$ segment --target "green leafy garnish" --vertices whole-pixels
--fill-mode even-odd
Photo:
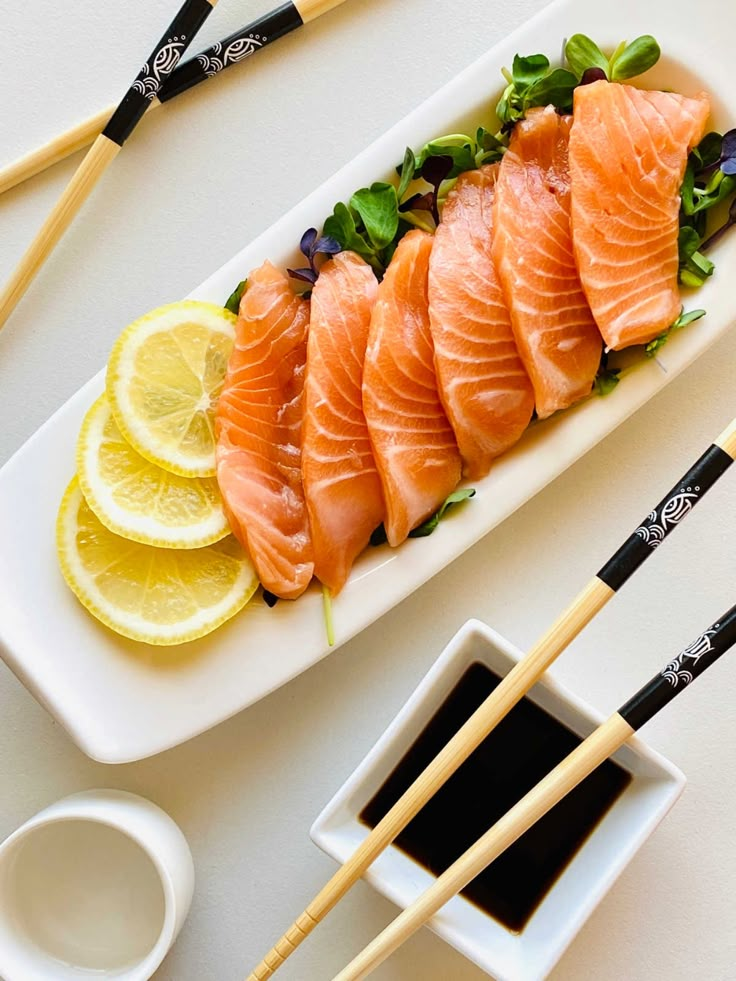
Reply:
[[[569,38],[565,46],[565,59],[578,81],[584,80],[584,76],[592,70],[597,70],[596,74],[589,76],[590,80],[600,76],[600,71],[610,81],[619,82],[642,74],[653,66],[659,60],[661,52],[657,41],[650,35],[641,36],[629,43],[621,41],[609,59],[590,38],[582,34],[575,34]]]
[[[600,396],[604,396],[613,391],[620,381],[621,368],[611,368],[599,372],[596,376],[594,383],[594,392]]]
[[[368,188],[362,188],[354,193],[348,206],[341,202],[336,203],[332,215],[324,222],[324,235],[336,240],[345,250],[352,250],[361,256],[380,274],[385,270],[400,239],[411,227],[399,213],[399,200],[395,185],[377,181]]]
[[[689,162],[682,187],[682,209],[687,216],[696,215],[700,212],[714,207],[722,201],[731,196],[736,190],[736,176],[724,174],[721,170],[716,170],[706,182],[696,183],[695,176]]]
[[[483,127],[479,127],[474,137],[460,133],[448,134],[431,141],[424,145],[416,156],[408,147],[403,163],[397,169],[401,177],[398,196],[401,202],[412,178],[420,173],[427,160],[437,156],[450,157],[453,165],[447,179],[452,180],[465,171],[476,169],[484,164],[500,160],[506,148],[506,141],[500,133],[495,135]],[[408,171],[412,176],[406,178]]]
[[[598,371],[594,380],[593,391],[600,396],[604,396],[610,393],[618,384],[620,380],[619,376],[622,369],[610,366],[609,361],[609,352],[604,350],[602,353]]]
[[[736,143],[736,131],[730,131],[724,136],[716,132],[709,132],[699,144],[690,152],[681,190],[681,223],[695,226],[694,216],[712,208],[736,192],[736,174],[730,172],[736,169],[736,147],[732,150],[731,143]]]
[[[420,172],[427,160],[434,157],[449,157],[452,161],[452,166],[447,179],[453,179],[463,172],[474,169],[478,166],[475,159],[477,148],[474,140],[463,134],[450,134],[425,144],[425,145],[417,156],[415,163],[415,172]]]
[[[409,537],[414,538],[426,537],[432,534],[448,510],[451,507],[473,497],[476,492],[474,488],[463,488],[454,491],[448,496],[438,510],[423,523],[409,533]]]
[[[707,258],[699,249],[701,242],[701,237],[693,227],[687,225],[680,228],[678,240],[679,260],[679,281],[687,287],[696,288],[701,286],[707,278],[711,276],[715,268],[714,263]]]
[[[515,57],[511,71],[503,70],[507,85],[496,107],[496,112],[505,133],[533,107],[551,105],[561,112],[571,112],[573,104],[573,92],[578,85],[601,79],[617,82],[642,74],[654,65],[660,57],[660,47],[651,35],[640,36],[630,43],[621,42],[609,58],[601,50],[590,38],[582,34],[575,34],[565,44],[565,58],[569,68],[552,68],[547,57],[541,54]]]
[[[680,263],[679,279],[682,284],[689,287],[700,287],[713,272],[714,264],[703,254],[711,247],[736,223],[736,143],[736,130],[731,130],[724,135],[710,131],[689,154],[681,190],[680,231],[678,240]],[[727,218],[723,224],[706,237],[707,213],[729,197],[732,199]]]
[[[576,75],[576,79],[581,79],[584,73],[591,68],[601,68],[607,77],[609,73],[609,61],[594,42],[588,37],[582,34],[575,34],[566,41],[565,48],[565,58],[572,72]]]
[[[397,197],[399,201],[402,201],[413,178],[416,170],[416,158],[413,149],[407,146],[402,164],[397,168],[400,178],[399,186],[397,190]]]
[[[243,279],[237,286],[229,296],[225,304],[225,309],[238,316],[239,311],[240,301],[247,286],[247,279]]]
[[[350,206],[360,218],[368,240],[377,254],[394,240],[398,228],[399,220],[397,191],[393,184],[378,182],[357,191],[351,197]]]
[[[476,492],[474,488],[463,488],[454,491],[448,496],[438,510],[431,515],[428,519],[409,533],[409,538],[418,538],[427,537],[432,534],[450,507],[473,497]],[[378,546],[386,543],[387,539],[384,525],[382,524],[375,529],[370,538],[370,546]]]
[[[646,345],[645,350],[646,356],[650,358],[654,357],[669,338],[672,333],[702,318],[707,313],[702,308],[687,312],[683,310],[675,322],[665,331]]]
[[[625,45],[621,50],[617,50],[610,60],[608,76],[611,81],[621,81],[641,75],[655,65],[660,58],[661,50],[656,40],[651,35],[644,35]]]
[[[562,68],[551,68],[549,60],[545,55],[539,54],[524,57],[517,54],[514,59],[512,71],[503,70],[508,83],[496,107],[496,113],[504,128],[508,128],[523,117],[529,108],[551,104],[561,111],[572,110],[573,91],[579,80],[572,72]]]

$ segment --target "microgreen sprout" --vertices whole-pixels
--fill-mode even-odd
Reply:
[[[702,212],[716,206],[736,191],[736,130],[731,130],[723,136],[717,133],[708,133],[698,146],[692,150],[689,156],[681,191],[682,212],[685,219],[692,218]],[[692,220],[688,224],[695,224]]]
[[[421,524],[409,532],[408,538],[418,538],[427,537],[433,533],[450,508],[475,496],[476,492],[475,488],[461,488],[452,492],[435,512]],[[387,539],[384,525],[382,524],[375,529],[370,538],[370,545],[374,547],[386,543]]]
[[[502,125],[502,133],[508,133],[517,121],[523,118],[529,108],[553,104],[558,111],[566,113],[572,111],[574,90],[578,85],[606,79],[617,82],[642,74],[654,65],[660,57],[660,49],[655,39],[649,35],[642,36],[629,43],[621,42],[609,58],[589,37],[576,33],[565,43],[565,58],[568,68],[552,67],[547,56],[540,54],[515,57],[511,71],[504,69],[503,74],[507,84],[495,110]]]
[[[335,645],[334,625],[332,605],[332,596],[329,587],[322,585],[323,608],[323,615],[328,646],[331,647]]]
[[[679,280],[682,284],[691,287],[699,287],[712,273],[715,265],[703,254],[709,249],[736,223],[736,197],[732,200],[725,223],[706,237],[707,212],[736,193],[736,128],[723,135],[710,131],[690,153],[681,190],[680,232],[678,241],[680,258]]]
[[[653,358],[661,348],[669,339],[672,333],[702,318],[707,312],[702,309],[697,309],[686,313],[683,308],[680,315],[674,323],[666,330],[646,345],[645,350],[646,357]]]
[[[247,279],[240,281],[228,298],[224,308],[238,316],[239,310],[240,302],[247,285]]]
[[[522,119],[529,108],[553,104],[559,111],[570,111],[572,107],[573,91],[580,78],[565,68],[552,68],[546,55],[538,54],[524,57],[517,54],[514,59],[511,72],[504,70],[507,85],[496,107],[496,113],[502,125],[502,132],[507,133],[518,120]]]
[[[594,382],[594,392],[600,396],[604,396],[610,393],[619,383],[621,369],[609,366],[609,353],[604,350],[601,357],[601,361]]]
[[[696,288],[702,285],[713,273],[715,266],[701,251],[701,238],[696,229],[688,225],[680,228],[678,239],[679,263],[679,281],[687,287]]]
[[[574,34],[565,44],[565,58],[571,71],[582,84],[604,78],[617,83],[642,74],[651,68],[659,60],[661,52],[657,41],[650,35],[644,35],[628,43],[622,41],[608,58],[591,39],[581,34]]]
[[[339,201],[324,225],[324,234],[338,242],[343,249],[354,251],[363,258],[380,274],[387,266],[399,239],[409,226],[401,222],[398,207],[397,188],[392,184],[377,181],[369,187],[360,189],[354,193],[348,206]]]
[[[306,282],[313,286],[316,282],[319,275],[319,271],[316,265],[316,260],[319,255],[334,255],[342,251],[342,245],[335,239],[327,235],[319,237],[316,228],[309,228],[303,235],[300,242],[300,250],[309,263],[308,267],[296,269],[287,269],[289,276],[295,279]]]
[[[725,233],[731,227],[736,224],[736,198],[735,196],[729,208],[728,217],[725,223],[708,237],[700,246],[701,252],[707,250],[717,242]]]
[[[448,179],[454,167],[453,158],[449,155],[428,156],[421,167],[421,176],[433,189],[429,192],[415,194],[399,206],[399,211],[403,213],[411,211],[423,210],[431,213],[436,226],[440,220],[438,203],[440,187],[444,181]]]

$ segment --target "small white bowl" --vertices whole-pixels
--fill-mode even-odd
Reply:
[[[631,782],[610,808],[543,899],[520,934],[513,933],[464,898],[457,896],[428,923],[428,927],[498,981],[530,981],[546,977],[609,888],[682,793],[686,777],[671,763],[635,736],[612,757],[633,776]],[[459,630],[378,742],[318,817],[309,833],[315,843],[342,864],[369,833],[357,816],[389,776],[471,664],[478,661],[504,677],[523,654],[486,624],[471,619]],[[392,845],[376,860],[364,877],[371,885],[403,909],[434,881],[432,874]],[[533,689],[530,699],[583,738],[604,720],[601,715],[564,687],[547,677]]]
[[[148,981],[172,945],[188,913],[194,886],[193,860],[186,839],[174,821],[155,804],[136,795],[116,790],[90,790],[59,800],[30,819],[0,844],[0,977],[5,981],[80,981],[94,977],[126,981]]]

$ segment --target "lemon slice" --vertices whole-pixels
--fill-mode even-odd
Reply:
[[[197,301],[183,301],[158,308],[128,326],[114,344],[107,371],[107,393],[115,419],[124,437],[144,458],[174,473],[186,476],[212,476],[215,472],[214,412],[222,387],[234,336],[235,316],[222,307]]]
[[[222,539],[230,532],[215,477],[188,478],[173,474],[146,460],[124,439],[114,419],[107,398],[103,395],[91,408],[84,420],[77,445],[77,466],[79,482],[86,501],[99,520],[110,530],[123,537],[154,546],[177,548],[198,548]]]
[[[181,644],[206,635],[238,612],[250,599],[259,584],[254,569],[239,543],[231,536],[202,549],[182,550],[159,548],[130,541],[114,534],[99,521],[85,500],[76,476],[64,494],[57,520],[57,546],[62,572],[69,586],[89,612],[114,631],[131,639],[157,645]]]

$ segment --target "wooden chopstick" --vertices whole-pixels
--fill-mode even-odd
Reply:
[[[247,981],[264,981],[272,975],[336,904],[374,861],[524,695],[529,691],[551,664],[644,562],[654,550],[686,516],[733,462],[736,457],[736,418],[624,543],[529,652],[508,674],[375,827],[311,902],[306,909],[249,975]]]
[[[179,65],[162,84],[157,97],[151,99],[149,111],[231,66],[237,64],[286,34],[341,4],[345,0],[295,0],[285,3]],[[93,142],[103,131],[116,107],[109,106],[0,170],[0,194],[38,174]]]
[[[184,0],[183,5],[141,71],[97,138],[51,213],[26,252],[0,295],[0,328],[4,325],[45,260],[58,242],[107,168],[114,159],[158,93],[163,82],[170,74],[216,4],[217,0]]]
[[[736,643],[736,605],[663,668],[656,676],[585,740],[530,791],[452,865],[413,903],[408,907],[345,968],[332,981],[358,981],[368,975],[452,898],[630,738],[643,725]]]

